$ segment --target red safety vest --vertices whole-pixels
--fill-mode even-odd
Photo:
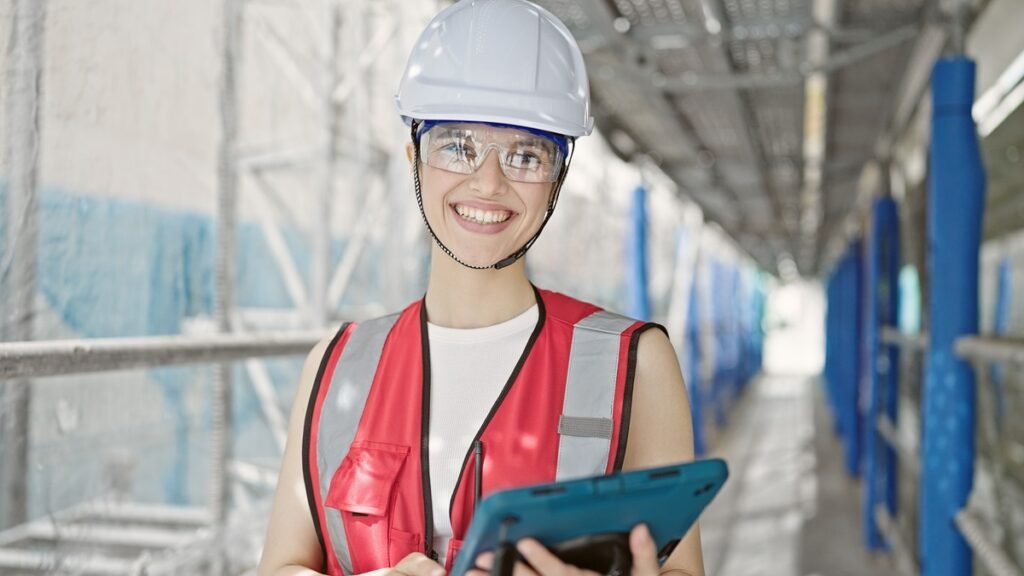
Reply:
[[[304,475],[307,495],[329,575],[354,575],[394,565],[413,551],[431,553],[433,522],[429,488],[428,441],[430,378],[426,312],[422,301],[417,301],[400,313],[341,328],[325,352],[308,404],[303,442]],[[519,486],[609,473],[620,469],[624,458],[638,336],[655,325],[622,317],[558,293],[537,290],[539,320],[522,355],[476,436],[483,447],[482,493]],[[474,506],[475,470],[469,450],[449,508],[453,533],[447,553],[447,569],[451,567],[469,525]]]

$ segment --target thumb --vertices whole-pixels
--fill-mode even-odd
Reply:
[[[633,528],[630,534],[630,549],[633,557],[632,576],[657,576],[659,572],[656,544],[647,526],[642,523]]]

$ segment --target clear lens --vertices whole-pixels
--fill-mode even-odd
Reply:
[[[543,136],[522,130],[467,124],[441,124],[432,127],[423,134],[420,145],[423,162],[432,167],[460,174],[472,174],[481,166],[491,149],[495,150],[504,175],[512,181],[531,183],[556,182],[563,163],[563,155],[557,144],[552,140]]]

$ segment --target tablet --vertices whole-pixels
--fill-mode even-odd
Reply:
[[[496,549],[501,542],[512,543],[529,536],[538,540],[566,561],[576,558],[581,550],[591,551],[598,549],[609,555],[622,555],[622,544],[628,556],[628,534],[635,524],[644,523],[649,527],[659,551],[659,563],[664,563],[680,540],[727,480],[728,468],[722,459],[707,459],[688,463],[526,487],[495,492],[483,500],[475,512],[466,537],[452,569],[453,576],[461,576],[474,565],[476,557],[483,552]]]

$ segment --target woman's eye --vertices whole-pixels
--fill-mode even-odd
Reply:
[[[466,159],[472,159],[475,154],[471,147],[466,146],[464,142],[451,142],[442,146],[441,151],[448,155],[452,156],[461,160]]]
[[[507,159],[509,166],[519,169],[538,169],[543,163],[541,158],[532,152],[522,151],[510,153]]]

